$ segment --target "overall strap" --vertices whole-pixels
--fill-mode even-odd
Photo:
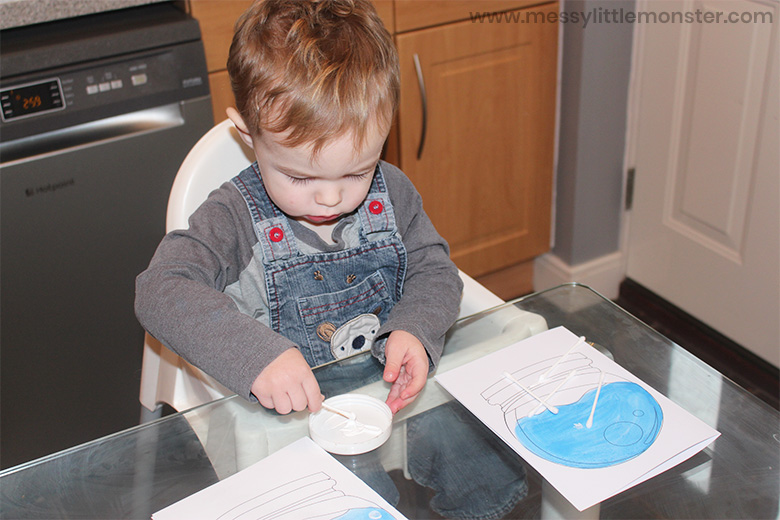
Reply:
[[[366,199],[358,209],[357,212],[361,225],[361,233],[363,237],[370,241],[379,240],[396,231],[396,223],[393,209],[388,192],[381,166],[377,164],[377,168],[373,179],[372,184]]]
[[[300,254],[292,230],[289,225],[287,218],[273,203],[267,195],[256,161],[231,180],[241,194],[244,199],[253,221],[254,229],[265,258],[269,261],[281,260]]]

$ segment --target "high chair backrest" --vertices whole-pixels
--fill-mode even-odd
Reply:
[[[200,139],[185,158],[175,178],[168,201],[166,224],[166,231],[188,228],[188,218],[207,197],[209,193],[239,173],[254,161],[254,152],[240,138],[236,129],[230,120],[226,119],[215,126]]]

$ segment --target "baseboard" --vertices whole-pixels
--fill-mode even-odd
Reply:
[[[539,291],[565,283],[574,282],[585,284],[609,299],[616,299],[619,294],[620,284],[625,276],[624,258],[622,252],[618,251],[575,266],[568,265],[558,257],[551,253],[537,257],[534,264],[534,290]]]

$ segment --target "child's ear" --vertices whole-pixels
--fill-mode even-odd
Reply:
[[[233,107],[229,107],[225,110],[227,115],[238,131],[240,137],[250,148],[254,148],[252,137],[243,119],[237,110]]]

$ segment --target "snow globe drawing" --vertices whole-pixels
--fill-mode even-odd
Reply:
[[[217,520],[258,520],[262,519],[287,520],[394,520],[396,516],[367,498],[351,494],[340,489],[340,485],[336,478],[324,472],[317,472],[280,485],[238,504],[218,517]]]
[[[552,462],[575,468],[605,468],[631,460],[646,451],[658,437],[663,423],[663,412],[660,405],[652,395],[640,385],[594,367],[592,359],[582,352],[576,350],[586,339],[582,336],[563,356],[544,360],[512,372],[503,372],[501,378],[480,394],[489,404],[501,407],[507,427],[523,446],[536,455]]]

